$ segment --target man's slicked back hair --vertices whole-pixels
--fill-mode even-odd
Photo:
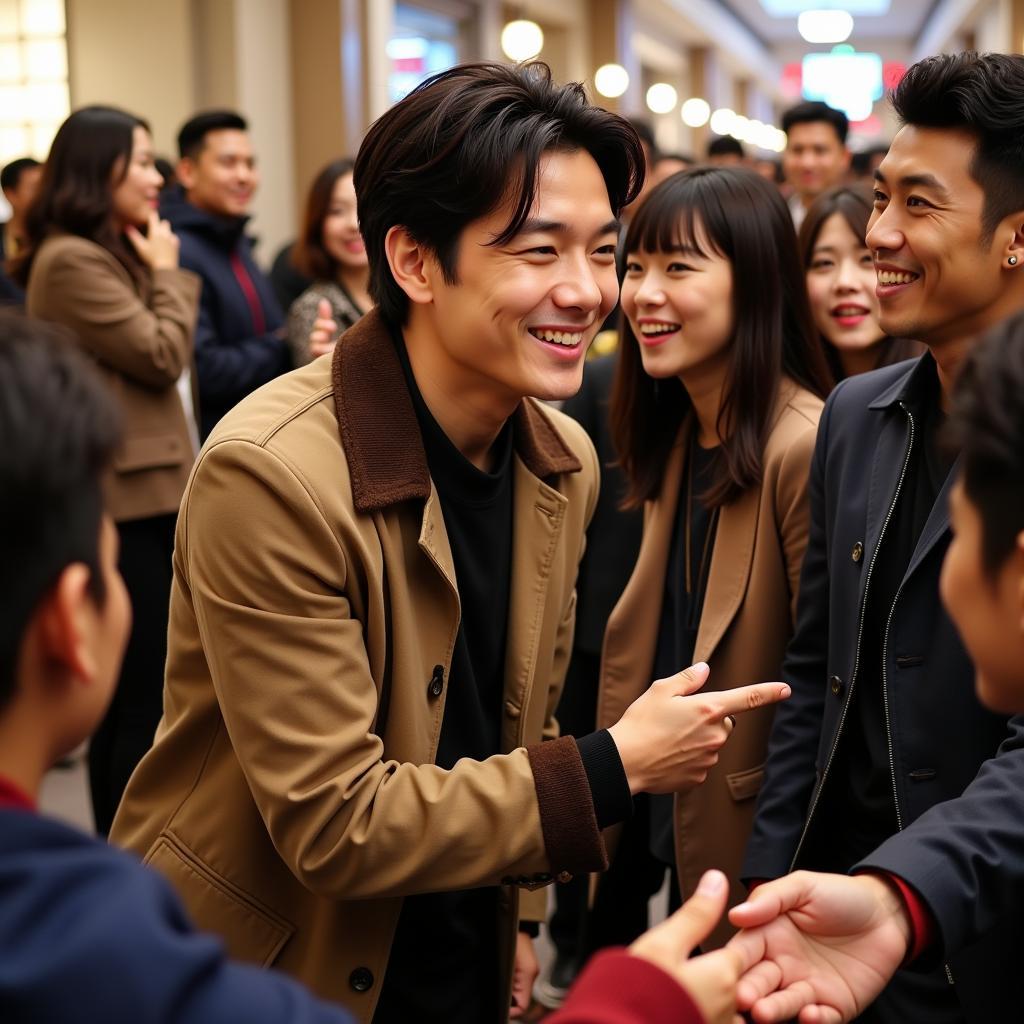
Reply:
[[[239,113],[229,110],[212,110],[199,113],[188,120],[179,131],[177,138],[179,157],[184,158],[196,159],[204,147],[206,135],[212,131],[225,130],[248,131],[248,123]]]
[[[1024,55],[964,52],[925,58],[911,67],[891,95],[893,108],[903,125],[927,128],[963,130],[977,138],[977,146],[969,172],[985,194],[982,218],[982,241],[985,246],[990,244],[996,227],[1009,214],[1024,210]]]
[[[615,216],[637,195],[644,175],[644,159],[637,132],[622,118],[589,103],[582,84],[555,85],[547,66],[539,62],[517,66],[487,63],[466,63],[431,77],[377,120],[369,129],[357,155],[354,176],[360,226],[369,259],[371,295],[386,321],[397,326],[406,322],[409,300],[391,274],[385,251],[385,239],[392,226],[400,226],[437,259],[447,282],[455,284],[458,240],[465,227],[510,200],[509,222],[492,244],[502,245],[516,235],[528,216],[535,197],[540,160],[548,151],[587,151],[599,166]]]

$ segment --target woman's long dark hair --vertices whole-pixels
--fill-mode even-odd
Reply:
[[[805,274],[810,270],[816,243],[824,224],[835,214],[840,214],[856,238],[866,245],[867,226],[873,207],[873,198],[868,189],[844,186],[822,193],[809,209],[799,232],[798,243]],[[923,350],[920,344],[910,340],[886,335],[881,341],[875,369],[919,356]],[[847,376],[842,364],[838,350],[820,331],[815,331],[834,379],[838,382]]]
[[[328,163],[315,178],[307,198],[302,229],[293,250],[291,259],[296,268],[313,280],[334,281],[338,271],[338,261],[326,250],[323,241],[323,225],[329,211],[335,184],[342,177],[353,172],[355,162],[347,157]]]
[[[704,498],[713,508],[730,503],[761,480],[763,449],[772,425],[771,416],[784,375],[822,398],[831,390],[830,376],[815,335],[791,217],[777,189],[752,171],[733,168],[701,168],[676,174],[652,190],[632,220],[625,241],[625,252],[669,252],[681,245],[706,253],[708,247],[731,262],[733,327],[730,362],[718,417],[719,434],[723,438],[712,484]],[[633,508],[659,495],[668,456],[693,405],[679,378],[656,380],[644,373],[638,343],[627,318],[623,315],[619,360],[611,404],[612,433],[629,483],[626,505]]]
[[[140,262],[116,228],[113,215],[114,174],[120,163],[120,181],[127,174],[132,154],[134,128],[150,129],[145,121],[120,109],[104,106],[87,106],[74,111],[58,129],[45,163],[38,192],[26,215],[25,245],[13,262],[12,275],[24,285],[39,247],[48,236],[59,231],[83,237],[104,247],[117,257],[135,277],[140,273]]]

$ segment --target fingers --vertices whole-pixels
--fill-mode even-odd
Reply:
[[[128,238],[130,242],[139,254],[142,255],[146,244],[146,240],[139,230],[135,226],[130,224],[125,229],[125,234]]]
[[[332,320],[332,311],[330,301],[325,298],[321,298],[318,303],[317,316],[318,320]]]
[[[705,684],[710,673],[709,665],[702,662],[693,665],[679,673],[660,681],[668,684],[675,695],[685,696],[696,692]]]
[[[742,976],[737,985],[737,1003],[741,1009],[748,1009],[762,999],[774,992],[779,986],[782,980],[781,970],[775,962],[768,960],[757,964],[752,967]]]
[[[740,928],[754,928],[771,921],[802,903],[806,898],[806,872],[798,872],[779,879],[759,885],[747,901],[736,906],[729,913],[730,922]]]
[[[795,1018],[800,1014],[801,1021],[806,1020],[800,1011],[815,1004],[813,988],[806,982],[800,980],[782,990],[774,992],[757,1001],[751,1009],[751,1015],[757,1024],[782,1024]]]
[[[680,959],[685,959],[711,932],[724,912],[728,896],[728,884],[725,876],[719,871],[712,870],[705,873],[693,895],[672,916],[665,924],[665,931],[677,945]],[[736,963],[740,962],[737,954]]]
[[[737,714],[784,700],[790,696],[791,690],[787,684],[776,682],[749,685],[713,694],[722,715]]]

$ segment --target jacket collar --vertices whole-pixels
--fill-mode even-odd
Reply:
[[[346,331],[335,348],[332,364],[332,378],[337,418],[350,473],[355,509],[361,513],[376,511],[409,499],[427,500],[431,492],[431,481],[419,425],[393,340],[378,310],[372,310]],[[582,465],[535,399],[523,399],[513,416],[514,448],[527,469],[539,479],[582,470]]]
[[[895,381],[872,401],[868,407],[873,410],[882,410],[890,408],[902,402],[915,401],[926,388],[929,378],[936,373],[934,357],[928,351],[916,359],[905,373],[901,374]]]

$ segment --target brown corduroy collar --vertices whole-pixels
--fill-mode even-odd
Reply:
[[[387,327],[377,310],[371,311],[346,332],[336,346],[331,367],[336,413],[349,469],[356,510],[364,514],[413,498],[424,500],[430,495],[430,476],[419,426],[398,356]],[[540,479],[581,470],[580,462],[534,399],[523,399],[514,414],[514,447],[528,470]]]

